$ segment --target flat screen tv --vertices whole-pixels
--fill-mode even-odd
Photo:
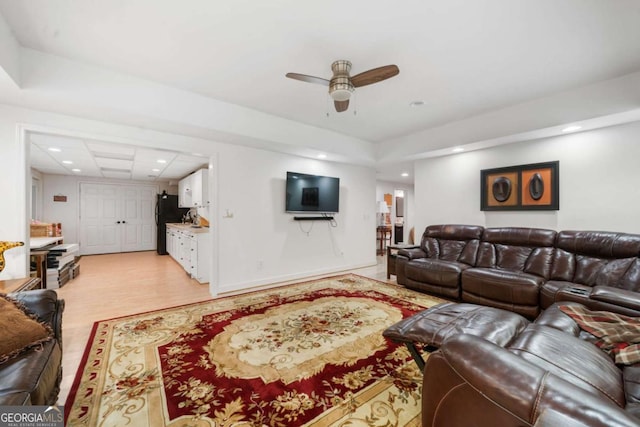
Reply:
[[[335,213],[339,212],[339,192],[340,182],[339,178],[305,174],[294,172],[287,172],[286,187],[286,212],[295,213],[305,213],[309,212],[318,213]]]

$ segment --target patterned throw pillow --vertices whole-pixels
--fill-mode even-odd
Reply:
[[[640,362],[640,318],[632,317],[604,311],[591,311],[582,306],[572,305],[560,305],[558,308],[573,319],[578,324],[580,328],[592,334],[598,339],[595,343],[598,347],[614,357],[615,363],[629,365]]]
[[[10,298],[4,294],[0,294],[0,365],[34,347],[38,346],[52,339],[53,333],[50,327],[38,321],[35,315],[29,313],[25,307],[20,303]]]

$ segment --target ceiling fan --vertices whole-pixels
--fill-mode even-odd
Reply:
[[[376,68],[363,72],[352,77],[349,75],[352,65],[350,61],[346,60],[338,60],[332,63],[331,68],[333,72],[333,77],[329,80],[318,77],[295,73],[287,73],[286,77],[306,82],[318,84],[329,87],[329,94],[334,101],[334,105],[337,112],[342,112],[348,109],[350,97],[355,88],[379,82],[395,76],[400,72],[396,65],[389,65]]]

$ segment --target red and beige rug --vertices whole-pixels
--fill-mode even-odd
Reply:
[[[423,294],[355,275],[345,275],[100,322],[95,324],[81,365],[65,407],[66,426],[283,426],[420,426],[421,375],[404,347],[390,343],[382,337],[382,330],[405,317],[443,301]]]

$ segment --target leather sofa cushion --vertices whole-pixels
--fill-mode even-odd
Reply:
[[[503,310],[471,304],[457,303],[443,303],[420,312],[393,325],[383,332],[384,336],[398,342],[416,342],[430,345],[436,347],[440,347],[446,339],[458,334],[469,334],[481,337],[486,340],[500,346],[505,346],[527,327],[529,323],[525,318],[514,313]]]
[[[634,292],[621,289],[604,286],[597,286],[593,288],[589,298],[599,301],[607,302],[636,310],[640,310],[640,295],[638,292]]]
[[[467,264],[451,261],[445,261],[436,259],[424,258],[408,262],[405,267],[405,273],[407,278],[424,283],[433,284],[446,287],[459,287],[461,272],[469,268]]]
[[[26,392],[22,391],[14,392],[16,391],[8,391],[6,392],[0,393],[0,406],[31,406],[30,394]]]
[[[463,292],[467,292],[493,300],[519,305],[538,305],[538,299],[539,289],[544,282],[543,278],[535,275],[519,272],[498,269],[484,268],[474,268],[463,271],[462,275],[462,288]]]
[[[39,405],[52,404],[50,393],[53,387],[57,395],[57,387],[53,386],[56,382],[59,373],[58,369],[62,360],[62,352],[56,340],[44,343],[37,351],[33,349],[3,364],[0,370],[0,395],[11,392],[29,392],[32,405]]]
[[[625,366],[623,370],[624,386],[627,405],[635,405],[640,407],[640,364],[635,364],[637,365]]]
[[[624,384],[621,371],[607,355],[592,344],[581,340],[556,329],[531,323],[508,347],[509,351],[534,364],[586,390],[600,395],[621,407],[625,406]]]
[[[572,253],[583,254],[603,258],[620,258],[637,257],[640,253],[640,235],[636,235],[625,233],[590,231],[573,231],[569,230],[559,232],[556,239],[556,247]]]
[[[558,304],[554,304],[543,312],[535,319],[534,323],[541,326],[545,326],[553,328],[576,337],[580,335],[581,330],[576,322],[558,308]],[[563,305],[571,305],[576,303],[563,303]]]

